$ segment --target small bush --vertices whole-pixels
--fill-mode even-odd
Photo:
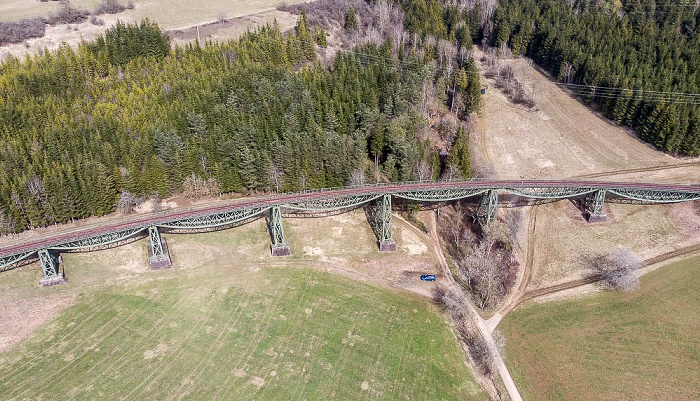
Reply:
[[[20,43],[29,38],[43,37],[45,33],[45,24],[43,18],[33,18],[29,19],[24,19],[14,22],[0,22],[0,45],[15,43]]]
[[[90,13],[88,11],[76,8],[71,4],[69,0],[60,0],[59,3],[60,3],[58,11],[56,14],[50,14],[47,20],[48,23],[53,25],[60,24],[80,23],[85,21]]]
[[[95,7],[93,14],[95,15],[108,14],[116,14],[121,12],[125,10],[126,6],[122,5],[116,0],[104,0],[99,4]]]
[[[94,15],[93,14],[90,18],[90,22],[94,25],[105,25],[104,20],[103,20]]]
[[[135,7],[134,3],[132,1],[128,1],[126,8],[130,10],[134,9]]]

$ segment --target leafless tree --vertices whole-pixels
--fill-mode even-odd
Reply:
[[[271,163],[268,173],[268,177],[276,189],[276,192],[279,193],[283,173],[279,167],[273,163],[272,165]]]
[[[462,179],[461,171],[453,164],[452,163],[448,163],[445,169],[442,174],[442,179],[447,180],[457,180]]]
[[[353,171],[349,174],[348,181],[348,185],[355,186],[360,186],[365,184],[366,183],[366,179],[365,172],[363,169],[357,169]]]
[[[0,235],[10,234],[16,232],[16,221],[12,217],[8,215],[2,210],[0,210]]]
[[[433,174],[431,166],[423,159],[415,164],[413,168],[415,176],[417,177],[418,181],[422,182],[431,179]]]
[[[214,178],[203,179],[193,173],[185,179],[183,183],[183,191],[186,197],[194,199],[205,197],[212,197],[219,196],[221,193],[218,181]]]
[[[488,309],[493,307],[507,294],[509,287],[510,270],[507,268],[511,258],[512,246],[508,228],[500,222],[492,222],[484,231],[483,237],[468,250],[459,262],[459,267],[468,279],[467,283],[475,299],[475,303],[482,309]]]
[[[134,212],[135,208],[139,205],[144,202],[144,198],[140,196],[137,196],[127,191],[123,191],[120,195],[119,199],[116,206],[117,210],[125,214],[130,214]]]
[[[627,248],[622,248],[614,251],[607,255],[598,255],[590,258],[591,267],[594,273],[600,276],[605,284],[610,288],[619,291],[631,292],[635,290],[639,287],[639,279],[636,273],[643,265],[642,261],[637,255]]]
[[[306,190],[307,182],[307,177],[305,173],[303,172],[302,172],[299,178],[299,183],[302,189],[303,190],[305,191]]]

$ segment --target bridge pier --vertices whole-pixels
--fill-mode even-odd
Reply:
[[[482,227],[486,227],[491,221],[497,219],[498,201],[498,191],[494,189],[495,190],[489,190],[483,193],[481,197],[477,211],[477,221]]]
[[[381,251],[396,251],[396,243],[393,238],[393,227],[391,211],[392,211],[391,200],[391,195],[386,194],[378,198],[375,216],[375,227],[377,232],[379,249]]]
[[[60,284],[65,282],[64,274],[59,269],[59,259],[58,255],[54,255],[47,249],[43,249],[38,251],[39,260],[41,265],[44,276],[41,281],[41,286],[50,286]]]
[[[585,203],[587,210],[586,215],[588,222],[592,223],[604,221],[607,217],[604,212],[604,204],[606,192],[603,188],[587,195],[585,199]]]
[[[172,267],[172,264],[168,249],[167,242],[160,235],[157,226],[151,226],[148,228],[149,234],[148,244],[149,256],[149,262],[152,270],[168,269]]]
[[[270,209],[269,225],[268,226],[272,242],[271,247],[271,252],[272,256],[286,256],[291,255],[290,245],[286,243],[282,221],[282,214],[279,206],[275,206]]]

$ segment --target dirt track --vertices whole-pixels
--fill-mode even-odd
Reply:
[[[509,313],[517,306],[529,300],[543,296],[553,294],[559,292],[576,288],[586,285],[595,283],[600,281],[601,277],[595,275],[568,282],[541,288],[524,293],[505,306],[499,309],[498,313],[501,318]],[[700,244],[697,244],[685,247],[650,258],[646,259],[644,262],[645,267],[649,267],[669,260],[678,257],[700,251]]]

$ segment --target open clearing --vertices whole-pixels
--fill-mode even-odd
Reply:
[[[528,304],[515,310],[502,321],[501,329],[508,339],[507,348],[507,364],[525,399],[557,399],[580,400],[600,399],[631,400],[700,400],[700,333],[700,298],[696,295],[700,283],[700,255],[694,258],[672,263],[642,277],[640,289],[633,293],[604,292],[576,300],[557,301],[540,304]]]
[[[599,116],[580,102],[561,90],[544,75],[523,59],[513,59],[505,61],[514,69],[516,75],[530,85],[534,84],[540,93],[541,100],[534,111],[514,104],[496,87],[494,79],[487,79],[482,75],[482,86],[490,87],[483,98],[483,133],[472,143],[492,165],[497,176],[503,178],[550,178],[557,179],[601,172],[666,165],[676,165],[684,162],[656,150],[636,138],[633,134],[614,125]],[[627,178],[644,180],[647,176],[643,173]],[[695,165],[695,177],[700,176],[700,166]],[[477,50],[476,57],[480,58],[482,52]]]
[[[278,21],[282,30],[291,29],[296,22],[297,16],[275,9],[283,2],[278,0],[241,0],[226,2],[208,0],[195,2],[180,0],[152,0],[142,1],[136,0],[134,9],[111,15],[107,14],[98,17],[104,21],[104,25],[94,25],[88,21],[78,24],[47,26],[45,37],[29,39],[22,43],[0,46],[0,61],[11,55],[20,57],[26,54],[37,54],[45,49],[55,50],[62,42],[75,47],[83,40],[90,41],[118,22],[133,23],[148,18],[158,23],[160,27],[170,33],[173,45],[180,45],[196,40],[196,29],[190,27],[200,24],[200,36],[202,40],[208,39],[222,41],[234,38],[257,26]],[[0,22],[40,16],[45,17],[50,13],[56,13],[58,2],[40,2],[36,0],[14,0],[0,3]],[[74,0],[70,3],[77,7],[91,11],[101,1],[93,0]],[[223,17],[227,18],[225,22],[217,22]],[[126,5],[125,0],[120,1]]]
[[[421,283],[413,271],[436,272],[434,258],[416,235],[396,224],[399,252],[380,254],[361,211],[320,219],[285,219],[285,228],[294,256],[285,258],[269,257],[269,240],[262,219],[227,231],[189,235],[167,235],[175,267],[169,271],[148,271],[144,240],[110,250],[81,254],[63,254],[68,284],[40,289],[37,268],[24,267],[0,275],[0,302],[16,299],[9,309],[20,322],[39,319],[48,321],[34,333],[19,333],[11,350],[0,354],[3,370],[0,388],[0,399],[51,398],[58,394],[69,398],[178,399],[484,399],[482,391],[469,372],[447,320],[423,295],[434,283]],[[62,312],[42,305],[55,299],[74,304]],[[0,327],[4,339],[9,328],[3,323]],[[387,280],[389,285],[377,286],[376,282]]]

